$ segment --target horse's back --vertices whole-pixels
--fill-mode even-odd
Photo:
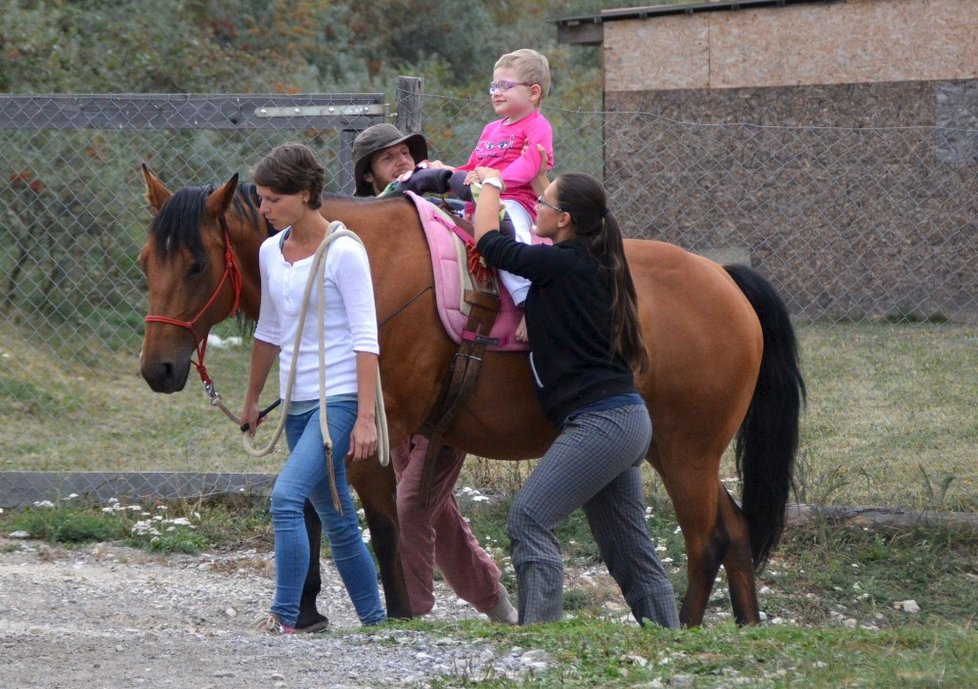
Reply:
[[[671,441],[686,446],[694,438],[703,445],[703,452],[722,452],[742,422],[754,390],[763,346],[760,324],[751,305],[723,267],[710,260],[664,242],[645,240],[625,240],[625,250],[637,294],[638,308],[645,341],[651,360],[651,368],[636,381],[650,408],[659,447],[666,447]]]

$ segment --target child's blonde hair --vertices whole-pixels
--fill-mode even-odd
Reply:
[[[531,49],[520,49],[501,56],[495,64],[494,70],[503,69],[511,69],[516,72],[521,81],[531,84],[539,84],[541,88],[541,100],[549,94],[551,87],[551,75],[548,60],[543,54]]]

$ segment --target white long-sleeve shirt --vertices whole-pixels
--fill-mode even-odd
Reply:
[[[368,260],[364,248],[351,237],[339,237],[329,245],[325,263],[326,395],[357,393],[356,352],[379,353],[376,313]],[[283,233],[264,240],[259,252],[261,287],[261,305],[255,335],[257,339],[280,347],[279,362],[280,397],[285,395],[305,288],[313,260],[312,256],[290,264],[284,257],[281,249]],[[296,378],[292,401],[319,399],[317,314],[318,304],[317,288],[313,286],[298,355]]]

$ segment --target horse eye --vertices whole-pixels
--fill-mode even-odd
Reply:
[[[202,273],[204,270],[205,265],[203,261],[194,261],[191,265],[188,271],[188,275],[192,276],[196,276]]]

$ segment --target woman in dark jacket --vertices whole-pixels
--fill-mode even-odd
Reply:
[[[500,175],[494,168],[477,168],[482,186],[475,214],[477,248],[489,265],[528,278],[533,282],[524,305],[534,383],[544,413],[561,433],[535,468],[514,500],[507,523],[519,591],[519,622],[524,624],[559,620],[563,609],[563,570],[560,546],[553,530],[576,509],[582,506],[603,558],[637,620],[678,628],[678,615],[673,588],[657,557],[647,530],[640,468],[651,443],[652,429],[648,411],[634,384],[633,373],[649,366],[637,317],[635,289],[625,261],[620,229],[607,208],[606,192],[598,181],[585,174],[564,174],[551,183],[537,201],[537,234],[552,239],[553,245],[525,245],[498,233]]]

